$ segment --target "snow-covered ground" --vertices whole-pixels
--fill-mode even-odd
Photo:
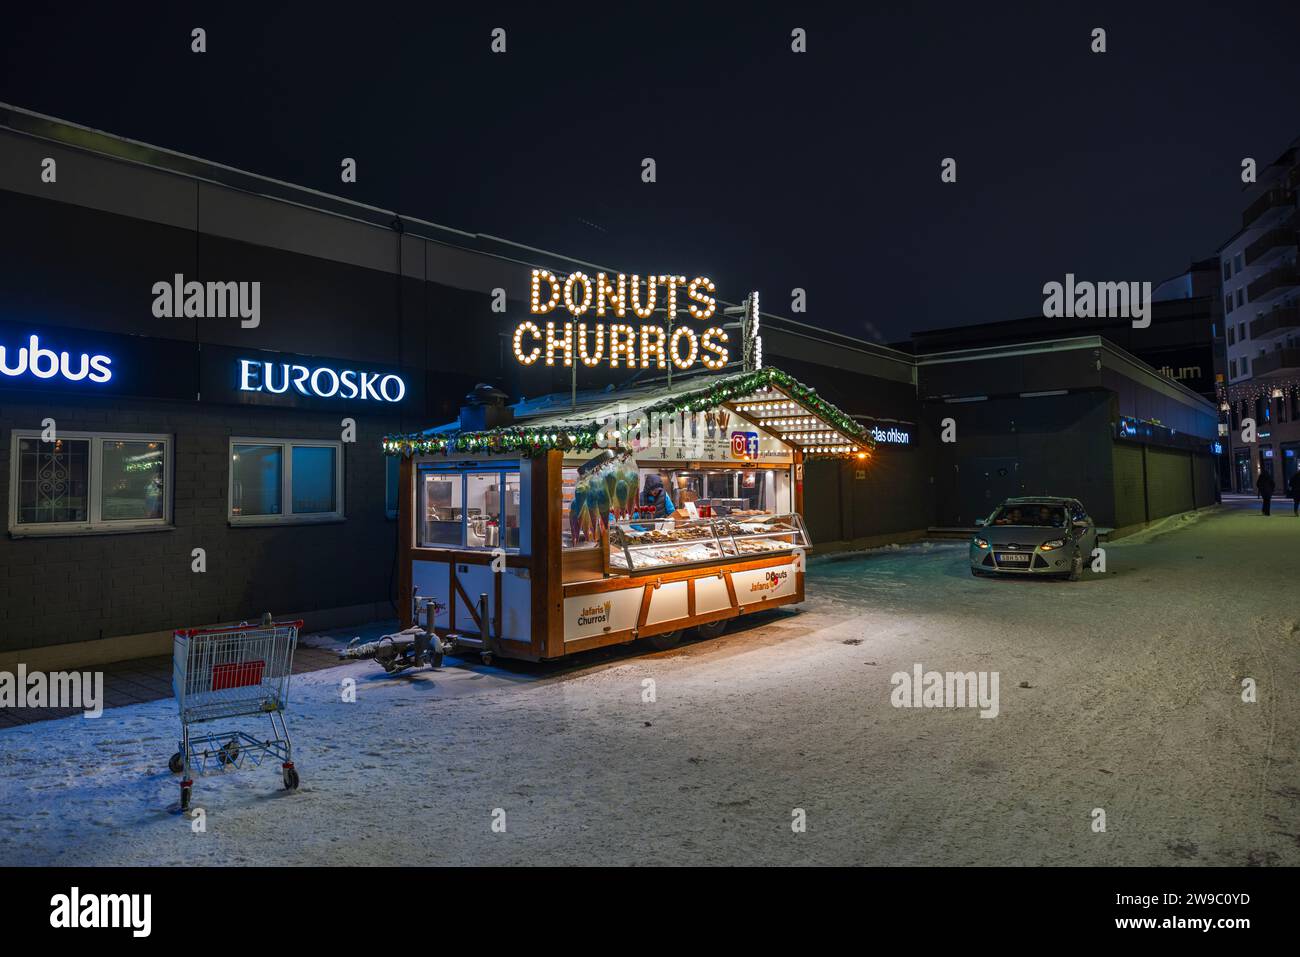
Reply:
[[[365,662],[295,678],[290,719],[304,786],[296,793],[282,791],[276,769],[199,777],[194,802],[206,812],[205,832],[177,813],[177,779],[164,768],[177,736],[175,706],[168,700],[0,731],[0,861],[27,864],[266,864],[615,863],[1126,864],[1300,864],[1300,523],[1288,506],[1269,520],[1242,504],[1180,520],[1108,547],[1108,572],[1077,583],[975,580],[967,572],[964,542],[918,545],[813,561],[807,604],[667,654],[609,656],[574,667],[445,668],[392,679]],[[1000,713],[988,720],[969,709],[892,708],[890,676],[920,663],[925,670],[999,672]],[[1258,682],[1258,703],[1241,701],[1243,677]],[[341,701],[341,681],[357,679],[357,702]],[[792,831],[795,808],[806,813],[806,832]],[[644,680],[653,678],[656,701],[643,701]],[[1105,810],[1105,833],[1092,830],[1097,808]]]

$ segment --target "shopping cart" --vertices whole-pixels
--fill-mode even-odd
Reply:
[[[291,743],[283,715],[286,706],[293,656],[302,621],[274,622],[267,616],[261,624],[175,631],[173,642],[173,690],[177,699],[182,729],[179,749],[168,762],[170,771],[181,774],[181,810],[189,808],[193,784],[191,773],[241,768],[246,764],[259,767],[269,755],[280,760],[286,790],[299,787],[299,777],[292,760]],[[192,725],[255,715],[267,715],[271,725],[271,737],[265,740],[243,730],[192,734]]]

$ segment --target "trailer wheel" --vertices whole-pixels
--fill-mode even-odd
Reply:
[[[702,639],[709,640],[715,639],[721,635],[726,629],[729,620],[724,618],[715,621],[697,625],[695,629],[697,633]]]
[[[179,752],[175,752],[170,758],[168,762],[169,771],[174,774],[183,772],[183,755]]]
[[[679,629],[673,631],[660,633],[646,638],[647,643],[656,650],[668,650],[674,647],[680,642],[683,632]]]

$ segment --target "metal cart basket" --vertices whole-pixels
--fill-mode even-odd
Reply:
[[[302,621],[277,622],[267,619],[258,625],[243,624],[224,628],[179,630],[173,633],[173,690],[177,700],[182,730],[178,752],[171,757],[168,769],[181,775],[181,810],[189,808],[193,788],[192,772],[258,766],[270,755],[280,761],[285,789],[297,789],[300,779],[292,761],[292,748],[283,713],[286,708],[293,656]],[[263,714],[270,720],[271,737],[262,739],[244,730],[192,732],[192,725]]]

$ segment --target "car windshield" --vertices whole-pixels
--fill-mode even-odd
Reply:
[[[1065,528],[1066,524],[1065,509],[1060,506],[1027,504],[1029,505],[1007,505],[999,508],[988,524],[995,526],[1041,527]]]

